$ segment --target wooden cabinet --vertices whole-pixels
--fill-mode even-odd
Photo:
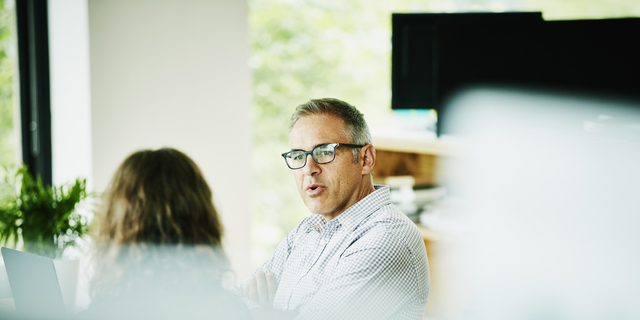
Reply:
[[[463,150],[462,145],[451,139],[439,139],[425,134],[384,130],[372,130],[373,143],[377,152],[376,163],[374,170],[374,182],[393,185],[396,180],[406,184],[406,180],[399,179],[399,177],[413,179],[414,185],[421,186],[435,186],[442,182],[444,178],[438,169],[440,164],[452,157],[460,155]]]

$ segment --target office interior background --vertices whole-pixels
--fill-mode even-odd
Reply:
[[[268,257],[283,237],[309,213],[299,197],[290,171],[279,155],[288,149],[288,124],[293,108],[311,98],[335,97],[348,101],[362,111],[372,127],[387,127],[395,116],[391,106],[391,12],[470,12],[541,11],[545,19],[592,19],[640,16],[640,4],[633,0],[584,1],[580,0],[288,0],[186,0],[49,0],[48,4],[52,134],[52,172],[54,186],[66,183],[80,176],[88,179],[90,189],[99,193],[104,191],[117,167],[126,156],[139,149],[173,147],[185,152],[200,166],[213,189],[214,199],[226,230],[224,244],[238,278],[243,278]],[[0,16],[0,164],[10,166],[21,163],[21,146],[17,62],[15,0],[2,0]],[[99,203],[84,210],[89,218]]]

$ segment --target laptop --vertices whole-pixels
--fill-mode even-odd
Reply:
[[[1,249],[9,282],[18,316],[26,318],[41,319],[58,319],[66,317],[68,314],[66,310],[53,261],[49,258],[23,252],[3,247]]]

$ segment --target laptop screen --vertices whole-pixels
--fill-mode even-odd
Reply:
[[[3,247],[1,250],[4,261],[9,282],[18,314],[29,317],[40,318],[60,318],[65,316],[66,312],[55,268],[53,262],[50,258],[43,257],[10,249]]]

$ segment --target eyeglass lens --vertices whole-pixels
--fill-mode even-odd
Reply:
[[[313,158],[318,164],[322,164],[330,162],[334,160],[335,156],[335,144],[330,144],[328,145],[321,145],[316,147],[312,150],[311,154]],[[306,163],[306,153],[303,151],[290,151],[285,158],[288,164],[292,168],[299,168],[303,167]]]

